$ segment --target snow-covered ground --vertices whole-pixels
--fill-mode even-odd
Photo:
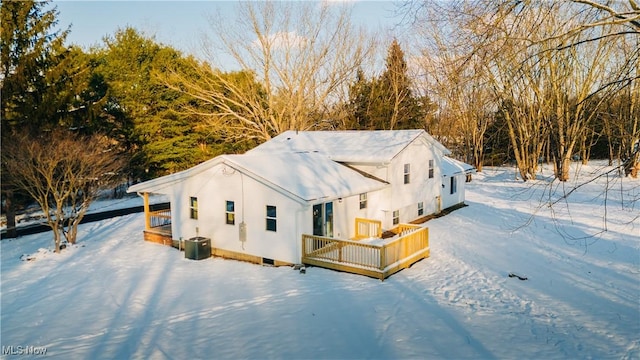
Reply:
[[[611,190],[603,194],[604,178],[584,186],[551,209],[541,204],[558,195],[550,195],[547,180],[524,183],[514,180],[514,169],[488,168],[467,186],[467,207],[424,224],[430,228],[431,257],[383,281],[319,268],[308,268],[305,275],[286,267],[266,267],[222,259],[187,260],[175,249],[142,241],[143,214],[135,214],[80,226],[79,243],[57,255],[50,252],[52,242],[50,232],[1,241],[1,339],[3,359],[33,346],[46,348],[46,354],[54,358],[116,359],[133,358],[205,359],[322,358],[418,358],[475,359],[498,358],[558,359],[563,358],[640,359],[640,181],[609,176]],[[582,168],[582,180],[587,179],[594,166]],[[21,261],[22,254],[35,255],[36,261]],[[507,276],[511,271],[529,280]]]

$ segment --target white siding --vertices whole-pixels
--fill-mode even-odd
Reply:
[[[393,227],[393,211],[400,210],[400,223],[406,223],[414,220],[419,217],[417,213],[417,206],[419,202],[424,202],[424,216],[436,212],[437,197],[441,191],[441,171],[440,171],[442,155],[420,139],[417,139],[408,146],[395,157],[389,165],[352,165],[358,169],[391,183],[391,187],[381,192],[382,197],[379,201],[378,211],[373,218],[383,221],[383,229],[389,229]],[[410,184],[404,184],[404,164],[410,164]],[[434,176],[429,179],[429,160],[434,160]]]
[[[173,217],[172,227],[174,239],[188,239],[197,235],[211,238],[213,247],[225,250],[295,263],[300,261],[300,235],[305,229],[299,229],[297,218],[302,218],[306,207],[299,203],[225,165],[220,164],[173,187],[172,213]],[[266,230],[266,205],[276,206],[277,232]],[[234,201],[235,213],[235,225],[226,224],[226,201]],[[190,219],[189,197],[198,197],[198,220]],[[246,241],[240,241],[240,224],[245,221],[247,232]]]
[[[340,184],[349,185],[347,195],[341,198],[333,198],[346,191],[323,195],[330,197],[306,203],[300,195],[293,195],[291,191],[300,190],[295,183],[285,182],[294,178],[282,178],[281,174],[265,170],[262,161],[257,166],[254,159],[243,158],[239,155],[222,157],[217,160],[205,163],[180,176],[174,175],[147,184],[148,191],[168,194],[171,203],[172,213],[172,230],[174,239],[188,239],[197,235],[211,238],[213,247],[229,251],[294,263],[300,262],[301,253],[301,234],[313,234],[313,204],[333,202],[333,237],[347,239],[355,236],[355,217],[381,220],[384,231],[393,228],[393,211],[399,211],[399,223],[406,223],[437,211],[438,196],[442,198],[442,209],[464,202],[464,174],[458,177],[457,192],[450,195],[450,183],[447,177],[443,177],[442,169],[444,148],[436,146],[425,136],[418,136],[392,158],[379,159],[371,163],[366,162],[367,157],[349,165],[391,185],[367,192],[367,208],[360,209],[360,194],[353,194],[361,188],[351,188],[352,180],[345,180]],[[277,232],[266,230],[266,205],[276,206]],[[231,225],[226,223],[226,201],[234,201],[235,223]],[[189,197],[198,198],[198,219],[190,219]],[[410,180],[408,184],[404,184],[405,164],[410,164]],[[246,240],[241,242],[240,225],[243,221],[246,225]],[[237,169],[250,169],[248,173],[256,174],[256,169],[262,171],[255,175],[259,182]],[[318,181],[307,174],[295,181]],[[429,160],[434,160],[433,177],[429,178]],[[418,205],[423,202],[424,214],[418,215]],[[144,191],[144,186],[131,187],[130,191]],[[301,188],[310,189],[309,183],[300,183]],[[280,161],[286,161],[285,155],[281,154]],[[360,177],[368,182],[378,182]],[[337,170],[346,170],[338,165]],[[264,177],[269,174],[272,181]]]
[[[355,218],[359,217],[362,218],[373,219],[383,221],[385,216],[384,212],[380,210],[381,204],[386,197],[387,189],[367,192],[367,205],[365,209],[360,209],[360,199],[359,194],[351,196],[334,201],[334,238],[349,239],[355,237]],[[312,215],[309,215],[309,221],[312,221]]]
[[[451,194],[451,176],[442,177],[442,182],[443,186],[442,193],[442,208],[444,209],[464,202],[465,198],[465,186],[466,174],[463,173],[454,175],[456,179],[457,184],[456,185],[457,188],[455,193]]]

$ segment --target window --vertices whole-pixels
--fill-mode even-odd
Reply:
[[[235,212],[234,201],[226,201],[226,224],[233,225],[235,224]]]
[[[428,165],[429,165],[429,169],[428,176],[430,179],[434,177],[434,160],[429,160]]]
[[[367,206],[367,194],[365,193],[361,194],[360,195],[359,202],[360,204],[359,208],[361,209],[365,209]]]
[[[197,197],[190,197],[190,218],[193,219],[198,219],[198,202]]]
[[[422,216],[424,213],[424,204],[423,202],[419,202],[418,205],[418,216]]]
[[[266,230],[271,231],[277,231],[276,211],[276,207],[274,206],[267,205],[266,208]]]
[[[457,180],[455,176],[453,176],[449,179],[451,179],[450,184],[450,194],[455,194],[457,191]]]
[[[395,210],[394,212],[393,210],[393,225],[398,225],[399,223],[399,210]]]
[[[404,184],[409,184],[410,182],[410,164],[404,164]]]

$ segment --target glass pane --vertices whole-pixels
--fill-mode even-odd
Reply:
[[[235,223],[235,214],[233,213],[227,213],[226,219],[226,223],[232,225],[236,224]]]
[[[332,237],[333,237],[333,203],[326,203],[325,206],[325,219],[326,231],[325,236]]]
[[[267,218],[266,221],[266,230],[271,231],[277,231],[277,229],[276,220]]]
[[[232,201],[226,201],[226,211],[229,212],[234,212],[234,202]]]
[[[276,217],[276,206],[271,206],[267,205],[266,208],[267,217],[274,218]]]
[[[313,235],[320,236],[324,236],[323,223],[322,204],[316,204],[318,205],[313,205]]]

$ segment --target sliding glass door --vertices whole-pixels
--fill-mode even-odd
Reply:
[[[326,202],[328,203],[313,205],[313,235],[320,236],[333,237],[333,202]]]

